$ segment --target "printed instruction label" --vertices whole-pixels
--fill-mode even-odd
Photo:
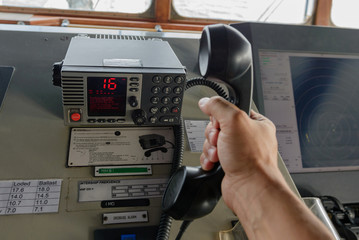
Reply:
[[[62,179],[47,179],[45,180],[22,180],[4,181],[0,181],[0,215],[27,214],[47,213],[58,212],[59,202],[61,189]]]
[[[71,135],[68,164],[70,166],[111,165],[153,164],[156,163],[171,163],[173,159],[174,146],[174,133],[172,127],[153,128],[141,127],[135,128],[72,128]]]
[[[185,127],[187,135],[188,141],[191,151],[192,152],[202,152],[205,139],[205,129],[209,122],[209,120],[185,120]]]
[[[79,202],[99,201],[108,200],[133,199],[162,197],[167,185],[168,178],[153,178],[149,179],[135,179],[113,180],[103,180],[79,181]]]

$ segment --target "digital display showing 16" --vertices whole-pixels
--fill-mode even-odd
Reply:
[[[126,112],[126,102],[127,82],[127,78],[123,77],[87,77],[87,89],[88,111],[88,116],[125,116]]]

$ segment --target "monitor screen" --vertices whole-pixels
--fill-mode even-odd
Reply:
[[[288,169],[291,173],[332,171],[359,170],[359,108],[357,104],[359,100],[359,56],[354,56],[347,54],[332,54],[282,51],[274,50],[259,50],[260,77],[264,111],[265,115],[276,124],[279,150]]]

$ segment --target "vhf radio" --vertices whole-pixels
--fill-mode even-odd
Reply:
[[[79,36],[72,39],[64,60],[54,64],[53,73],[53,85],[62,87],[63,107],[65,125],[74,126],[116,126],[120,125],[129,126],[133,125],[156,126],[179,125],[185,82],[185,69],[180,62],[168,43],[159,39],[143,40],[145,39],[117,39],[118,35],[110,39],[92,38],[85,36]]]

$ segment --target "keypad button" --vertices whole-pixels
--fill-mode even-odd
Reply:
[[[169,117],[163,116],[165,117],[161,117],[160,120],[161,123],[168,123],[169,121]]]
[[[96,119],[88,119],[87,122],[91,123],[95,123],[96,121]]]
[[[161,111],[161,113],[165,114],[169,112],[169,108],[167,107],[162,107],[160,111]]]
[[[183,90],[183,88],[181,87],[175,87],[173,91],[175,94],[181,94]]]
[[[177,105],[180,104],[181,100],[181,98],[179,97],[175,97],[172,99],[172,103]]]
[[[177,121],[179,119],[176,117],[169,117],[169,123],[173,123]]]
[[[129,91],[132,92],[138,92],[140,90],[137,88],[130,88]]]
[[[152,114],[156,114],[158,111],[159,110],[158,107],[152,107],[151,106],[150,111]]]
[[[183,76],[177,76],[174,81],[175,81],[175,83],[179,84],[183,83],[185,79],[184,78]]]
[[[160,100],[159,97],[152,97],[150,100],[152,104],[158,104]]]
[[[180,109],[177,107],[173,107],[171,110],[172,113],[179,113]]]
[[[153,94],[158,94],[161,90],[161,88],[159,87],[153,87],[151,90]]]
[[[170,94],[172,89],[170,88],[172,87],[166,86],[168,87],[164,87],[162,90],[163,93],[166,94]]]
[[[130,81],[134,82],[138,82],[139,80],[139,78],[137,77],[132,77],[131,76]]]
[[[156,76],[153,77],[152,80],[153,83],[158,84],[161,82],[161,76],[156,75]]]
[[[171,99],[168,97],[163,97],[161,100],[162,103],[166,105],[170,103]]]
[[[168,84],[172,83],[173,79],[174,78],[170,76],[166,76],[163,80],[164,83]]]
[[[154,124],[157,123],[158,119],[159,118],[153,116],[149,118],[150,123]]]
[[[164,116],[160,118],[160,122],[163,123],[173,123],[178,121],[178,118],[177,117],[169,116]]]

